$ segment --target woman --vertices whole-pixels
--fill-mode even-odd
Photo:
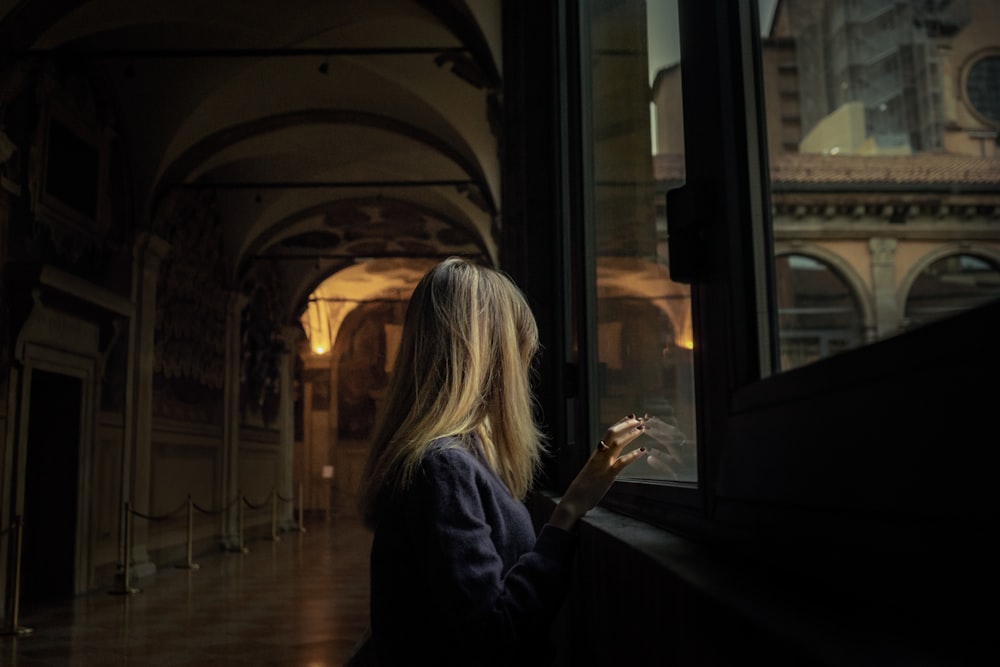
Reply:
[[[536,665],[548,662],[548,629],[567,592],[574,524],[601,499],[620,471],[646,451],[644,447],[623,455],[623,448],[644,432],[643,420],[630,415],[609,428],[606,435],[537,535],[524,502],[545,449],[534,419],[529,367],[538,344],[535,320],[522,294],[505,274],[452,257],[429,271],[418,284],[407,309],[402,337],[385,404],[363,479],[362,514],[374,534],[371,556],[371,615],[373,644],[380,665]]]

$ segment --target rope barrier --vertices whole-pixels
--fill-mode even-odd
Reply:
[[[240,490],[235,498],[218,510],[206,509],[195,503],[190,492],[178,507],[166,513],[157,515],[137,511],[127,500],[123,504],[123,544],[118,553],[124,555],[121,565],[121,588],[108,591],[113,594],[129,595],[141,592],[141,589],[131,586],[131,574],[134,522],[134,517],[154,522],[168,520],[186,509],[187,517],[187,537],[186,562],[177,566],[195,571],[200,567],[193,560],[193,519],[195,511],[208,515],[220,514],[232,509],[234,505],[239,504],[239,552],[249,553],[244,541],[244,507],[256,510],[264,508],[269,502],[252,503]],[[19,625],[23,534],[24,518],[18,514],[8,526],[0,528],[0,538],[14,533],[14,564],[11,623],[7,630],[0,630],[0,636],[24,636],[32,634],[34,629]],[[285,498],[273,487],[268,493],[271,510],[271,540],[280,541],[277,524],[277,502],[293,502],[294,498]],[[298,531],[304,534],[303,519],[305,504],[302,482],[298,486],[299,507],[298,518]]]
[[[263,508],[267,501],[264,501],[258,504],[251,503],[246,497],[243,497],[243,501],[247,507],[254,510]],[[269,499],[274,492],[273,489],[268,494]]]
[[[182,503],[175,509],[167,513],[159,515],[151,515],[145,514],[133,509],[132,514],[138,517],[151,521],[161,521],[166,520],[178,514],[185,508],[187,501]]]
[[[187,554],[186,562],[177,566],[196,571],[200,566],[193,561],[193,517],[195,511],[210,515],[223,513],[231,509],[235,504],[239,503],[239,552],[249,553],[244,541],[244,506],[254,510],[261,509],[267,505],[267,499],[258,504],[251,503],[240,490],[236,497],[219,510],[205,509],[196,504],[189,493],[183,503],[168,513],[156,515],[140,512],[131,507],[128,501],[123,502],[123,520],[124,528],[122,538],[124,545],[118,552],[124,555],[122,567],[122,588],[108,591],[112,594],[131,595],[142,591],[131,584],[132,544],[133,538],[134,516],[150,521],[165,521],[187,509]],[[23,532],[24,519],[22,515],[16,515],[10,525],[0,528],[0,538],[14,532],[14,567],[11,623],[7,629],[0,632],[4,636],[24,636],[32,634],[34,629],[19,625]],[[277,526],[277,501],[293,502],[294,498],[285,498],[273,487],[268,493],[271,509],[271,540],[280,541]],[[298,520],[298,532],[304,533],[303,519],[305,503],[302,482],[298,486],[299,505]]]
[[[211,515],[216,515],[227,511],[233,507],[236,503],[240,502],[240,497],[237,497],[227,503],[222,509],[216,510],[210,510],[202,508],[196,503],[193,503],[193,508],[204,514]]]
[[[193,561],[193,517],[195,510],[207,515],[220,514],[230,510],[234,505],[239,504],[238,522],[239,540],[236,551],[243,553],[250,553],[245,544],[244,515],[244,506],[256,511],[268,505],[266,500],[258,504],[251,503],[239,489],[237,496],[219,510],[206,509],[194,502],[190,493],[177,508],[167,513],[156,515],[141,512],[131,508],[129,502],[124,502],[124,548],[120,552],[124,551],[123,576],[123,589],[109,591],[115,594],[133,594],[141,591],[131,586],[132,539],[133,517],[138,517],[150,521],[164,521],[177,515],[183,510],[187,509],[187,547],[186,562],[177,567],[193,570],[199,569],[199,565]],[[271,541],[280,541],[277,528],[277,500],[291,503],[292,499],[282,497],[273,486],[268,493],[271,509]],[[299,532],[305,532],[302,523],[304,501],[301,482],[299,488]]]

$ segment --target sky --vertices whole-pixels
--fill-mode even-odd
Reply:
[[[650,83],[655,77],[657,72],[664,67],[676,63],[679,59],[679,37],[677,25],[677,0],[647,0],[648,47],[650,60]],[[778,0],[758,0],[761,19],[761,29],[765,31]]]

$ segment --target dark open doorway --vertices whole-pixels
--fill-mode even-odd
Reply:
[[[21,599],[24,607],[74,594],[81,405],[82,401],[82,380],[75,377],[36,369],[32,371],[28,426],[24,504],[24,525],[22,555]]]

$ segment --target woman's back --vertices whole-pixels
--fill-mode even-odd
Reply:
[[[411,664],[462,665],[497,664],[539,665],[547,660],[547,629],[566,592],[570,534],[550,528],[538,543],[528,510],[514,498],[482,459],[477,438],[464,441],[452,438],[436,440],[425,456],[418,474],[406,492],[389,501],[384,517],[376,530],[372,550],[372,623],[381,665]]]

